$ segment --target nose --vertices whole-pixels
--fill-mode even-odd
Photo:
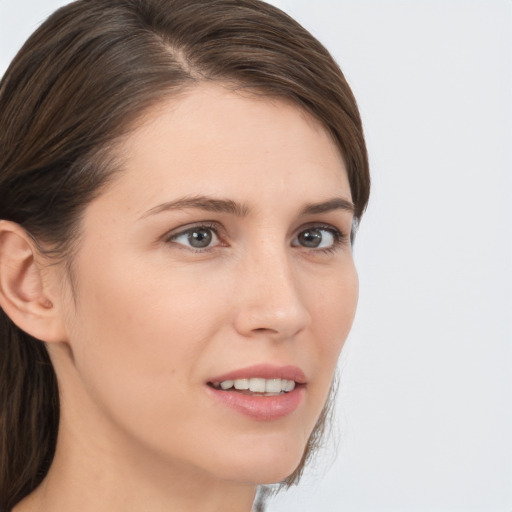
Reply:
[[[291,339],[305,329],[311,323],[311,315],[305,303],[303,293],[307,290],[301,290],[298,270],[294,268],[285,250],[267,250],[255,255],[242,265],[238,281],[235,304],[234,326],[238,333],[246,337],[267,337],[274,340],[280,340]]]

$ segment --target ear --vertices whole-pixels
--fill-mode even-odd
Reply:
[[[49,272],[49,265],[43,265],[43,258],[34,241],[22,227],[15,223],[1,220],[0,225],[0,306],[4,311],[19,328],[34,337],[46,342],[63,342],[66,338],[63,320],[58,307],[60,301],[56,291],[60,287],[54,282],[56,278],[55,271]],[[47,275],[43,275],[45,270]]]

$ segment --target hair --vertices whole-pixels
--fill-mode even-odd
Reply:
[[[0,84],[0,219],[12,221],[22,226],[46,253],[69,264],[80,236],[80,219],[88,203],[102,191],[117,170],[112,158],[116,143],[135,128],[139,119],[151,107],[201,83],[221,83],[262,96],[286,100],[317,118],[331,135],[345,160],[357,224],[366,207],[370,186],[367,153],[357,104],[341,70],[325,48],[307,31],[279,9],[257,0],[78,0],[54,12],[26,42],[9,67]],[[55,451],[59,421],[59,400],[57,380],[44,343],[21,331],[0,308],[0,509],[9,510],[39,485],[47,473]],[[321,438],[329,408],[327,404],[308,442],[301,464],[282,484],[286,487],[297,482],[305,465]]]

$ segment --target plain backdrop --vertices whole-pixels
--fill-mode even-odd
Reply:
[[[273,0],[320,39],[338,60],[359,102],[369,146],[373,181],[371,202],[356,239],[355,254],[360,276],[360,303],[355,325],[339,361],[341,378],[335,434],[299,486],[271,501],[271,512],[512,512],[512,1],[503,0]],[[55,0],[0,0],[0,69],[2,73],[23,41],[50,12],[65,2]]]

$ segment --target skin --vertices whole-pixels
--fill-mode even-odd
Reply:
[[[301,215],[304,206],[337,198],[352,201],[345,165],[337,147],[320,123],[287,102],[238,94],[218,85],[198,86],[181,97],[156,106],[118,149],[124,168],[111,185],[85,209],[79,246],[72,267],[73,287],[63,266],[40,266],[41,284],[32,287],[42,313],[54,316],[46,341],[60,383],[62,414],[56,458],[44,483],[14,510],[20,512],[43,510],[113,512],[186,510],[202,512],[250,510],[257,484],[281,481],[296,468],[328,394],[337,359],[354,318],[359,285],[349,240],[353,212],[343,208]],[[298,366],[308,378],[302,402],[293,413],[274,421],[257,421],[215,402],[206,391],[208,378],[259,363]],[[237,202],[244,214],[207,211],[197,207],[162,209],[158,205],[198,195]],[[208,224],[213,244],[199,251],[189,246],[184,231],[198,225]],[[298,235],[313,224],[323,238],[321,248],[304,247]],[[333,231],[344,234],[334,247]],[[13,227],[10,237],[22,237]]]

